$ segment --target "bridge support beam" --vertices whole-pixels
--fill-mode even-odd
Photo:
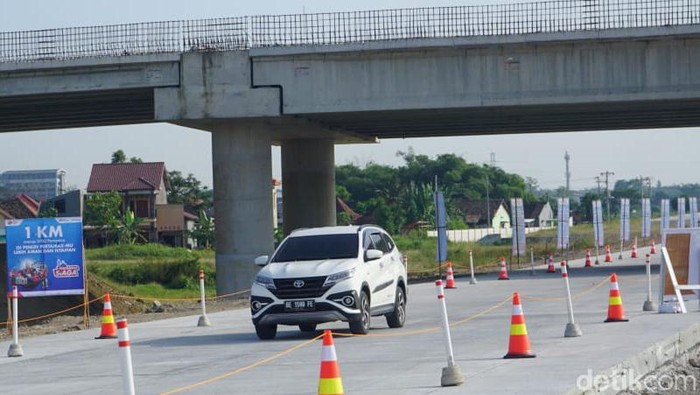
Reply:
[[[334,142],[329,139],[311,139],[291,139],[283,141],[281,151],[283,190],[283,212],[284,234],[288,234],[294,229],[302,227],[331,226],[336,224]]]
[[[241,120],[218,124],[212,131],[212,141],[216,245],[217,294],[221,295],[249,288],[258,267],[254,265],[254,258],[259,255],[271,254],[274,248],[271,191],[272,166],[271,161],[271,130],[260,121],[248,120]]]

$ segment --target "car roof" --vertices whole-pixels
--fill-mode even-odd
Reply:
[[[326,227],[306,228],[294,230],[290,235],[290,237],[298,237],[319,235],[338,234],[356,234],[362,229],[368,226],[360,226],[352,225],[350,226],[330,226]]]

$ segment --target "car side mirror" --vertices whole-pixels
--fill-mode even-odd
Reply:
[[[382,257],[383,255],[383,251],[374,249],[370,249],[365,252],[365,261],[370,261],[378,259]]]
[[[269,257],[270,256],[264,255],[256,257],[254,261],[255,265],[260,266],[264,266],[268,263]]]

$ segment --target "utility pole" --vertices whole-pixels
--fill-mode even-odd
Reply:
[[[596,176],[595,178],[597,185],[597,193],[599,196],[601,192],[601,188],[602,178],[601,180],[600,176]]]
[[[486,174],[486,189],[487,217],[487,226],[490,230],[491,226],[490,207],[489,188],[490,190],[488,174]]]
[[[645,182],[649,187],[650,190],[651,177],[647,177],[639,176],[640,184],[640,192],[642,200],[644,197],[644,188]],[[651,193],[648,194],[651,195]]]
[[[609,186],[609,177],[615,175],[615,173],[607,170],[605,172],[601,172],[600,175],[605,177],[606,202],[607,220],[610,221],[610,202],[611,196]]]
[[[564,155],[565,162],[565,166],[566,188],[567,196],[569,196],[570,192],[570,170],[569,166],[570,156],[566,150],[565,153],[565,157]]]

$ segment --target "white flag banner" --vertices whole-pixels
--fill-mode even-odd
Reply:
[[[660,233],[663,233],[663,230],[668,229],[670,226],[670,200],[668,199],[662,199],[661,202],[661,219],[660,223],[661,231]]]
[[[641,209],[642,215],[642,238],[649,238],[651,235],[651,204],[649,198],[643,198],[641,203],[642,205]]]
[[[697,227],[698,223],[698,215],[697,198],[695,197],[689,197],[688,199],[689,205],[690,223],[690,227],[692,228]]]
[[[685,228],[685,198],[680,196],[677,200],[678,208],[678,215],[677,228]]]
[[[620,198],[620,241],[629,241],[630,237],[630,200],[627,198]]]
[[[568,249],[569,243],[569,198],[558,198],[557,217],[558,222],[557,243],[557,247],[563,250]]]
[[[596,246],[600,247],[604,247],[604,235],[602,215],[602,204],[600,200],[592,200],[593,218],[593,223],[594,237]]]
[[[512,233],[512,256],[524,256],[526,249],[525,221],[524,212],[524,206],[521,198],[513,198],[511,201],[511,211]]]

